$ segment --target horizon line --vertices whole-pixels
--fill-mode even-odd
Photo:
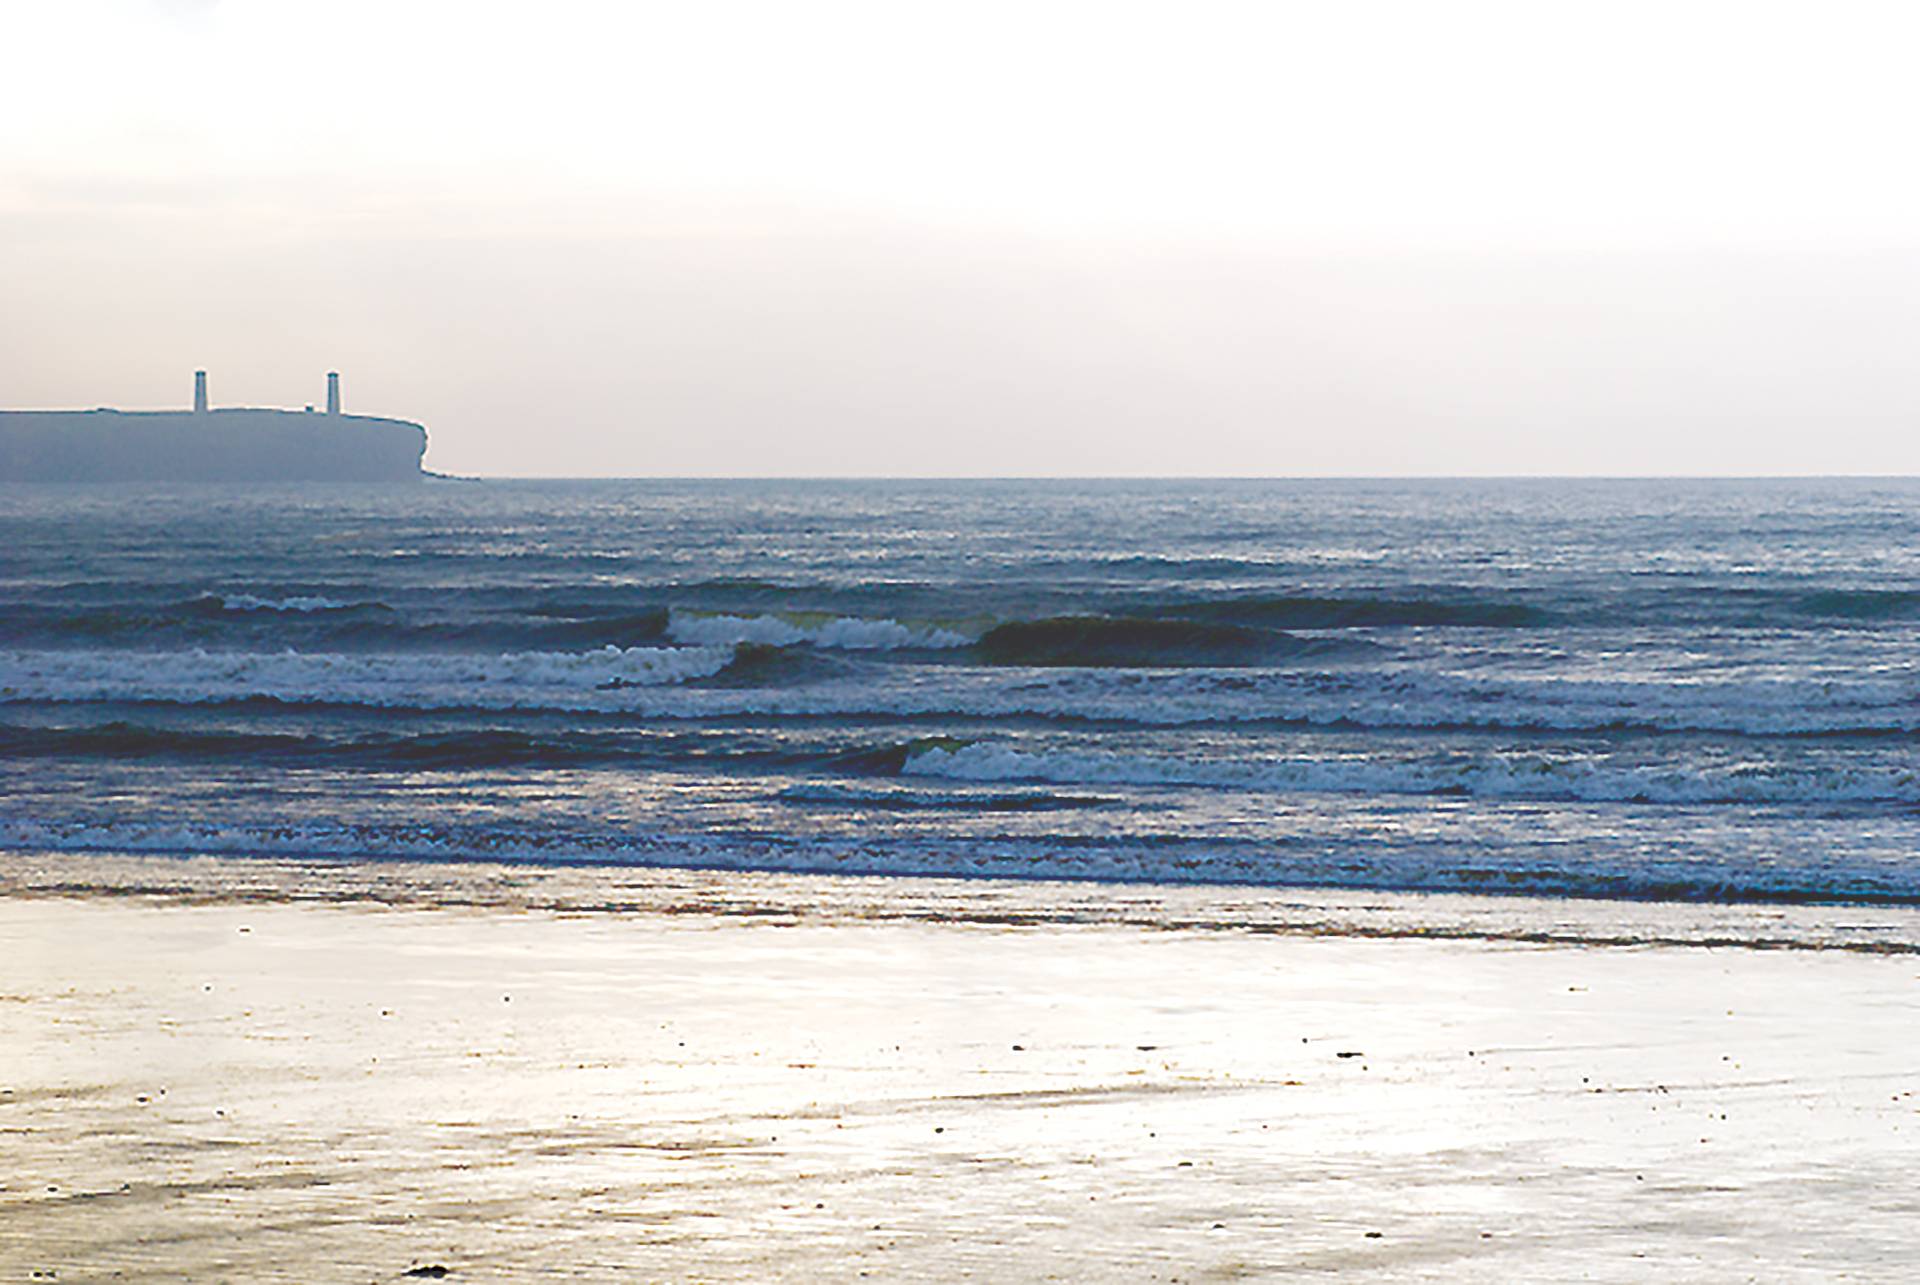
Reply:
[[[445,473],[423,468],[423,475],[432,480],[484,482],[662,482],[667,481],[762,482],[1143,482],[1166,481],[1214,482],[1563,481],[1614,482],[1645,481],[1920,481],[1920,473],[1766,473],[1744,474],[1690,473],[1591,473],[1331,474],[912,474],[613,474],[605,475],[543,474]]]

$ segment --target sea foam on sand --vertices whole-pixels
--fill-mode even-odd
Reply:
[[[1910,1052],[1920,1018],[1920,957],[1858,949],[1633,947],[1333,935],[1245,919],[1080,923],[1044,912],[1045,888],[623,871],[617,898],[593,909],[529,906],[520,872],[311,866],[146,861],[123,886],[72,893],[13,872],[0,899],[0,1258],[24,1277],[364,1281],[440,1265],[455,1279],[1221,1279],[1348,1271],[1385,1280],[1899,1279],[1919,1250],[1920,1077]],[[491,881],[491,896],[436,906],[436,880]],[[1284,901],[1286,890],[1176,894]],[[890,898],[926,913],[869,916]]]

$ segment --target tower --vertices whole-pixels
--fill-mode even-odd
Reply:
[[[339,374],[335,372],[327,372],[327,383],[326,414],[336,416],[341,415],[341,407],[339,383]]]
[[[195,413],[204,414],[208,412],[207,378],[207,372],[203,370],[197,370],[194,374],[194,397],[193,408]]]

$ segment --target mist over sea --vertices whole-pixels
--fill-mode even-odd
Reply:
[[[0,849],[41,852],[468,860],[1525,893],[1552,897],[1920,904],[1920,481],[542,482],[236,489],[0,488]]]

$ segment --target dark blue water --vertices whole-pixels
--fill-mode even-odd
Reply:
[[[1920,902],[1920,482],[1530,482],[771,483],[759,482],[502,483],[260,490],[0,488],[0,848],[376,856],[1505,891],[1599,897]]]

